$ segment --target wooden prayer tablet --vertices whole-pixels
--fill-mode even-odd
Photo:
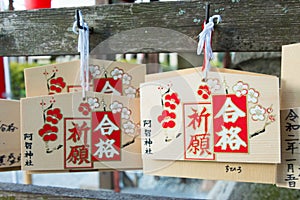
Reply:
[[[0,99],[0,171],[4,171],[8,170],[19,169],[21,165],[21,155],[20,134],[21,130],[20,123],[20,102],[15,100],[8,100]]]
[[[90,59],[89,64],[89,77],[90,91],[93,91],[106,94],[111,94],[132,97],[138,97],[139,93],[138,92],[139,84],[144,82],[146,71],[146,66],[141,64],[132,64],[121,62],[117,62],[104,60]],[[25,80],[26,96],[28,97],[64,93],[81,91],[80,72],[80,60],[70,62],[48,65],[40,67],[25,69]]]
[[[141,85],[141,130],[143,162],[144,172],[152,175],[224,180],[265,183],[276,183],[276,164],[281,162],[280,152],[279,86],[277,77],[267,75],[222,69],[214,69],[208,73],[208,79],[204,83],[200,68],[189,69],[146,76],[146,82]]]
[[[299,158],[300,152],[299,148],[300,122],[299,118],[300,114],[300,107],[296,108],[286,109],[281,111],[281,144],[282,162],[278,165],[277,170],[277,185],[281,187],[295,188],[300,189],[299,173],[300,175],[300,162]]]
[[[141,169],[142,167],[140,136],[140,114],[139,99],[131,98],[120,96],[108,95],[92,92],[87,92],[87,98],[83,101],[81,92],[26,98],[21,100],[22,138],[22,169],[32,171],[51,171],[74,170],[118,170]]]
[[[247,74],[224,70],[209,72],[207,82],[202,81],[200,68],[150,75],[146,77],[147,82],[141,85],[141,118],[143,145],[143,156],[156,160],[163,160],[206,161],[229,162],[262,163],[280,163],[280,129],[279,106],[279,85],[277,77],[265,75]]]
[[[300,81],[299,77],[300,69],[299,67],[300,63],[299,55],[300,51],[300,44],[285,45],[282,48],[281,84],[281,150],[282,156],[281,163],[277,168],[277,186],[298,189],[300,188],[299,176],[300,172],[299,152],[299,134],[300,122],[299,118],[300,114]]]

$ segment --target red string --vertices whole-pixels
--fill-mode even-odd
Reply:
[[[0,57],[0,98],[4,98],[6,97],[5,92],[6,92],[5,87],[5,77],[4,66],[3,57]]]

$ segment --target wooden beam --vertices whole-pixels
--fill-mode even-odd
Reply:
[[[95,5],[108,4],[109,2],[109,0],[95,0]]]
[[[172,198],[155,196],[134,194],[118,193],[112,191],[106,190],[100,190],[94,191],[96,190],[73,189],[54,187],[49,187],[30,185],[17,184],[7,183],[0,183],[0,190],[1,192],[0,199],[25,199],[23,200],[32,199],[73,199],[99,199],[112,200],[116,199],[116,200],[120,199],[124,200],[141,199],[145,200],[162,199],[160,198],[167,199],[182,199],[180,198]]]
[[[99,187],[102,189],[108,189],[112,190],[114,189],[114,185],[113,172],[100,172],[99,177]]]
[[[135,52],[164,52],[168,51],[179,52],[195,52],[197,36],[201,30],[201,25],[205,15],[205,2],[194,1],[190,2],[156,2],[136,4],[127,4],[105,5],[89,7],[81,7],[82,12],[90,27],[94,27],[94,34],[90,35],[91,49],[95,48],[99,43],[100,48],[95,52],[103,54],[109,54]],[[268,0],[264,1],[258,0],[241,1],[217,0],[211,0],[210,14],[220,14],[224,21],[216,27],[213,39],[213,51],[281,51],[281,45],[299,42],[300,37],[298,33],[300,26],[300,5],[298,0]],[[54,55],[77,54],[77,36],[72,31],[72,25],[74,20],[75,8],[62,8],[58,9],[47,9],[26,11],[0,12],[0,56],[33,55]]]
[[[23,173],[24,177],[24,184],[28,184],[28,185],[32,184],[32,174],[28,173],[28,171],[24,171]]]

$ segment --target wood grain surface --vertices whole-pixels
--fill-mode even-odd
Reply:
[[[156,2],[136,4],[125,4],[103,5],[88,7],[80,7],[84,17],[89,26],[94,28],[94,33],[90,35],[91,50],[98,46],[94,53],[107,54],[137,52],[191,52],[195,51],[197,40],[205,14],[205,1],[183,1],[181,2]],[[280,51],[282,45],[299,42],[300,38],[299,30],[300,24],[300,4],[298,0],[268,0],[264,1],[256,0],[243,1],[237,0],[210,0],[210,15],[219,14],[223,17],[223,22],[216,26],[213,38],[213,48],[215,52],[232,51]],[[54,55],[77,54],[77,35],[72,32],[72,28],[76,8],[60,8],[58,9],[50,9],[7,12],[0,12],[0,55],[4,56],[37,55]]]

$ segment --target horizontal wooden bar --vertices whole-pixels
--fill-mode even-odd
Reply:
[[[154,196],[135,194],[117,193],[110,190],[94,190],[74,189],[55,187],[49,187],[32,185],[28,185],[8,183],[0,183],[0,199],[23,199],[21,200],[30,199],[51,199],[55,200],[62,199],[92,199],[119,200],[117,199],[128,200],[134,200],[132,199],[142,200],[167,199],[183,199],[181,198],[174,198]]]
[[[200,32],[205,15],[205,2],[193,1],[157,2],[135,4],[125,4],[105,5],[89,7],[80,7],[84,17],[89,26],[94,28],[94,32],[90,37],[91,49],[98,48],[91,52],[98,54],[107,54],[137,52],[195,52],[197,43],[197,37]],[[223,17],[223,22],[216,26],[213,38],[213,49],[218,52],[231,51],[280,51],[282,45],[299,42],[300,38],[299,32],[300,28],[300,4],[298,0],[264,0],[250,0],[246,1],[234,0],[210,0],[210,15],[219,14]],[[54,55],[77,54],[77,35],[72,32],[72,28],[76,8],[62,8],[58,9],[49,9],[7,12],[0,12],[0,56],[39,55]]]

